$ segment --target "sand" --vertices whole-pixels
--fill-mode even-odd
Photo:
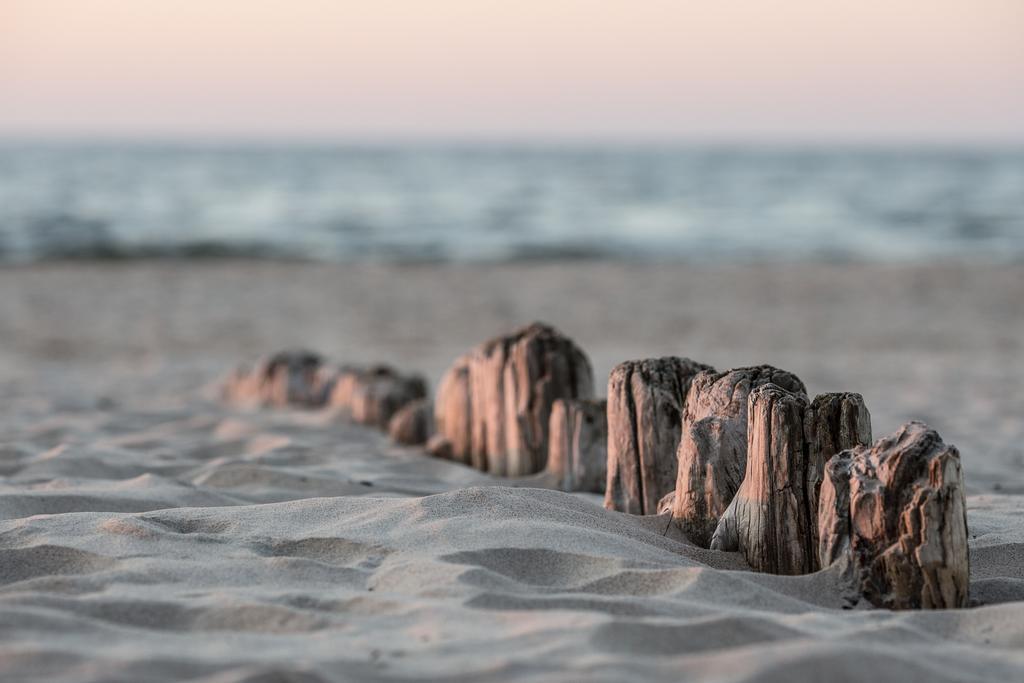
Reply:
[[[1016,681],[1024,678],[1024,269],[1020,267],[819,265],[729,266],[632,265],[582,262],[492,266],[341,266],[233,262],[34,265],[0,271],[0,681],[171,681],[236,682],[386,680]],[[672,353],[727,367],[768,361],[799,374],[811,391],[848,390],[863,392],[878,436],[910,418],[924,419],[961,450],[968,485],[973,609],[909,613],[841,609],[831,571],[798,578],[749,573],[738,556],[695,548],[657,517],[638,518],[602,510],[599,497],[530,488],[388,444],[384,436],[316,412],[241,412],[213,401],[210,385],[231,364],[284,346],[303,345],[347,361],[386,360],[436,379],[452,356],[491,334],[535,318],[554,323],[587,350],[601,379],[618,360]]]

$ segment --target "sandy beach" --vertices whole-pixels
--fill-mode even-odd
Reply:
[[[0,269],[0,675],[3,681],[165,681],[240,682],[384,680],[1024,681],[1024,271],[1019,265],[701,265],[570,262],[456,265],[335,265],[237,261],[40,264]],[[216,401],[215,383],[231,366],[281,348],[305,346],[344,362],[385,361],[436,380],[455,356],[490,336],[536,319],[558,326],[590,355],[599,388],[616,362],[676,354],[724,368],[767,362],[800,375],[811,393],[854,390],[864,395],[878,437],[909,419],[924,420],[961,451],[967,489],[972,608],[955,611],[842,610],[831,569],[798,578],[750,573],[739,555],[695,548],[658,517],[636,517],[603,510],[599,496],[528,488],[388,443],[385,436],[314,411],[239,411]]]

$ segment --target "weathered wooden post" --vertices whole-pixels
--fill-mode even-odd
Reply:
[[[352,394],[351,413],[353,419],[360,424],[371,425],[385,431],[392,416],[402,407],[411,401],[426,397],[427,391],[426,382],[419,376],[402,374],[388,366],[375,366],[359,374]]]
[[[361,376],[366,369],[350,365],[345,365],[325,370],[324,374],[327,378],[328,392],[326,399],[326,405],[331,408],[342,413],[347,417],[351,418],[353,397],[357,387],[361,381]]]
[[[572,341],[550,326],[535,322],[510,334],[491,339],[458,359],[445,375],[438,393],[435,418],[442,438],[432,441],[432,447],[439,452],[450,453],[453,458],[497,475],[523,476],[544,470],[548,451],[548,432],[552,403],[559,398],[573,399],[590,398],[593,393],[592,371],[586,355]]]
[[[584,353],[569,339],[550,327],[535,323],[512,337],[504,370],[505,468],[495,467],[492,472],[514,476],[533,474],[544,469],[548,453],[548,433],[552,403],[559,398],[590,398],[593,394],[593,381],[590,363]]]
[[[814,570],[816,552],[813,530],[816,520],[812,512],[813,483],[807,481],[809,450],[805,442],[804,423],[808,402],[804,393],[792,393],[770,383],[754,389],[748,397],[748,443],[743,481],[720,521],[711,541],[712,549],[739,550],[754,570],[778,574],[804,574]]]
[[[769,573],[796,574],[808,573],[818,569],[818,503],[825,462],[836,450],[870,442],[870,416],[859,394],[822,394],[808,405],[804,393],[791,393],[769,383],[751,391],[748,406],[748,449],[743,480],[733,500],[720,519],[711,542],[712,549],[742,551],[752,568]]]
[[[805,435],[809,451],[807,480],[812,483],[812,509],[816,516],[819,506],[820,488],[825,475],[825,466],[832,457],[842,451],[859,446],[871,446],[872,435],[870,414],[860,393],[822,393],[814,398],[805,416]],[[818,543],[816,523],[814,543]],[[821,566],[816,563],[815,570]]]
[[[475,459],[472,447],[472,405],[470,385],[470,368],[471,356],[467,354],[457,358],[442,377],[437,389],[434,406],[434,416],[436,435],[432,438],[428,449],[431,453],[440,457],[446,457],[481,470],[487,470],[486,453],[481,451]]]
[[[283,407],[289,406],[312,407],[323,405],[326,395],[322,374],[323,360],[319,354],[304,350],[288,350],[273,354],[258,361],[255,365],[238,367],[222,384],[222,395],[225,400],[241,404]]]
[[[342,411],[357,423],[374,426],[386,431],[391,418],[403,405],[426,396],[426,382],[418,375],[405,375],[386,365],[379,365],[366,368],[347,367],[339,369],[332,386],[328,402],[328,406]]]
[[[552,404],[549,433],[549,449],[546,470],[552,473],[561,490],[604,493],[607,476],[607,417],[605,400],[587,400],[559,399]]]
[[[426,443],[433,433],[433,406],[429,399],[421,398],[407,403],[392,416],[388,424],[388,433],[391,439],[396,443],[404,445],[421,445]]]
[[[671,507],[673,516],[692,542],[707,548],[720,518],[732,500],[743,481],[747,460],[748,436],[748,396],[759,386],[774,384],[785,390],[802,394],[807,393],[803,384],[794,374],[766,365],[733,369],[723,372],[702,372],[695,377],[686,400],[682,416],[682,432],[677,453],[678,473]]]
[[[819,543],[817,556],[821,565],[844,561],[852,601],[864,598],[876,606],[892,609],[953,608],[968,606],[969,566],[965,494],[959,453],[955,447],[945,444],[936,432],[920,422],[907,422],[894,434],[876,441],[872,447],[862,446],[839,453],[827,463],[818,512]]]
[[[686,358],[668,357],[620,363],[612,370],[608,383],[608,475],[604,504],[606,508],[634,514],[655,514],[660,499],[674,488],[677,472],[676,451],[679,443],[682,410],[693,378],[698,373],[712,368]]]

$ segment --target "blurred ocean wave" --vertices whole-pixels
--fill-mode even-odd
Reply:
[[[57,259],[180,258],[284,258],[344,261],[536,260],[574,258],[704,261],[753,260],[1024,260],[1024,150],[693,148],[430,146],[387,147],[96,145],[6,143],[0,144],[0,262],[27,262]]]

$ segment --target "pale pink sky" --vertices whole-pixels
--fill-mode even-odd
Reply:
[[[0,135],[257,137],[369,139],[406,138],[578,138],[795,141],[1024,141],[1024,0],[299,0],[0,0]]]

